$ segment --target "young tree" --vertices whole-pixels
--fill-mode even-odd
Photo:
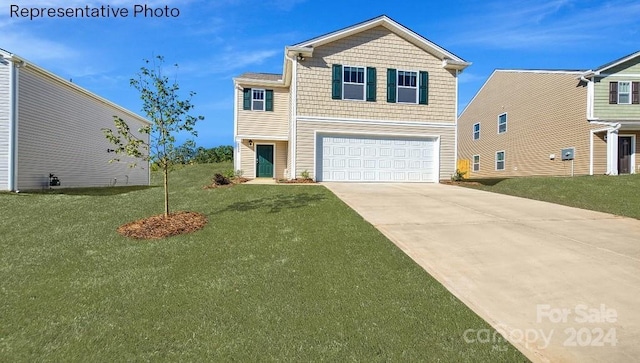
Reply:
[[[179,86],[176,79],[172,80],[164,74],[164,57],[158,55],[153,61],[146,60],[136,78],[130,79],[130,85],[140,92],[140,97],[143,103],[142,108],[147,117],[152,124],[137,131],[151,135],[149,144],[134,135],[127,124],[118,117],[114,117],[116,131],[109,129],[102,130],[109,141],[115,145],[115,154],[124,154],[128,156],[153,162],[159,166],[163,173],[164,187],[164,213],[165,217],[169,216],[168,174],[174,160],[175,150],[175,134],[185,132],[197,137],[195,128],[196,121],[203,120],[204,116],[196,116],[188,115],[195,106],[190,102],[195,92],[189,92],[188,98],[182,100],[178,94]]]

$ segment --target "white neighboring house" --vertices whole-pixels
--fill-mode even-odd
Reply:
[[[133,131],[149,123],[146,119],[49,72],[34,64],[16,55],[0,49],[0,191],[12,191],[49,188],[51,174],[58,178],[62,187],[88,187],[118,185],[149,185],[149,162],[138,160],[136,168],[131,168],[128,161],[108,163],[115,155],[111,150],[115,147],[103,136],[102,128],[114,128],[113,117],[118,116],[127,122]],[[149,135],[139,135],[149,142]]]

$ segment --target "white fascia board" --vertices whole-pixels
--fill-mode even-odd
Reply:
[[[271,140],[278,141],[287,141],[290,139],[286,136],[279,136],[259,135],[237,135],[235,140],[242,139],[252,139],[253,141],[258,140],[262,140],[267,141]]]
[[[606,70],[617,66],[630,60],[639,56],[640,56],[640,51],[638,51],[628,56],[618,60],[617,62],[610,64],[606,65],[606,66],[596,70],[595,71],[596,74],[600,74],[602,72]]]
[[[286,87],[286,86],[283,80],[274,81],[268,80],[262,80],[242,78],[233,78],[235,85],[239,87],[244,88],[243,86],[254,86],[277,87]]]
[[[472,64],[471,62],[461,61],[457,61],[450,59],[444,59],[442,63],[444,69],[456,70],[461,71],[463,70]]]

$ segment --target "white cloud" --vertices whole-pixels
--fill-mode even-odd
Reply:
[[[281,53],[275,50],[259,50],[247,51],[234,49],[227,47],[218,54],[208,59],[195,61],[189,61],[180,64],[180,73],[194,74],[201,76],[215,74],[222,74],[231,75],[230,73],[236,72],[244,69],[249,66],[260,65],[266,62],[276,55]],[[260,71],[258,68],[253,71]]]
[[[538,2],[526,1],[515,4],[500,2],[492,2],[475,9],[472,15],[456,20],[466,25],[464,30],[456,34],[453,43],[508,49],[542,48],[551,46],[562,47],[570,47],[576,44],[606,40],[623,41],[619,34],[637,32],[640,15],[640,3],[629,3],[624,1],[598,2],[593,5],[584,2],[576,3],[564,0],[554,1]]]

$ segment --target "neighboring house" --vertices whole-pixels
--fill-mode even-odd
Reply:
[[[118,116],[129,123],[132,131],[149,123],[145,119],[86,90],[47,71],[16,55],[0,49],[0,190],[11,191],[48,188],[53,175],[59,180],[62,187],[79,187],[121,185],[145,185],[149,183],[149,163],[140,161],[137,168],[129,168],[128,162],[108,163],[115,155],[109,151],[114,147],[106,139],[101,128],[113,128],[113,116]],[[148,135],[138,135],[148,141]]]
[[[596,69],[587,71],[524,70],[496,70],[489,78],[460,115],[458,123],[458,158],[469,162],[470,171],[467,177],[475,178],[544,175],[562,176],[604,174],[635,173],[636,138],[640,131],[640,105],[638,101],[638,82],[640,78],[640,51]]]
[[[280,179],[300,177],[304,173],[318,181],[369,181],[434,182],[449,178],[455,171],[455,137],[458,75],[469,63],[385,16],[381,16],[286,48],[283,74],[246,73],[234,79],[235,93],[235,168],[242,170],[246,178],[263,177]]]

